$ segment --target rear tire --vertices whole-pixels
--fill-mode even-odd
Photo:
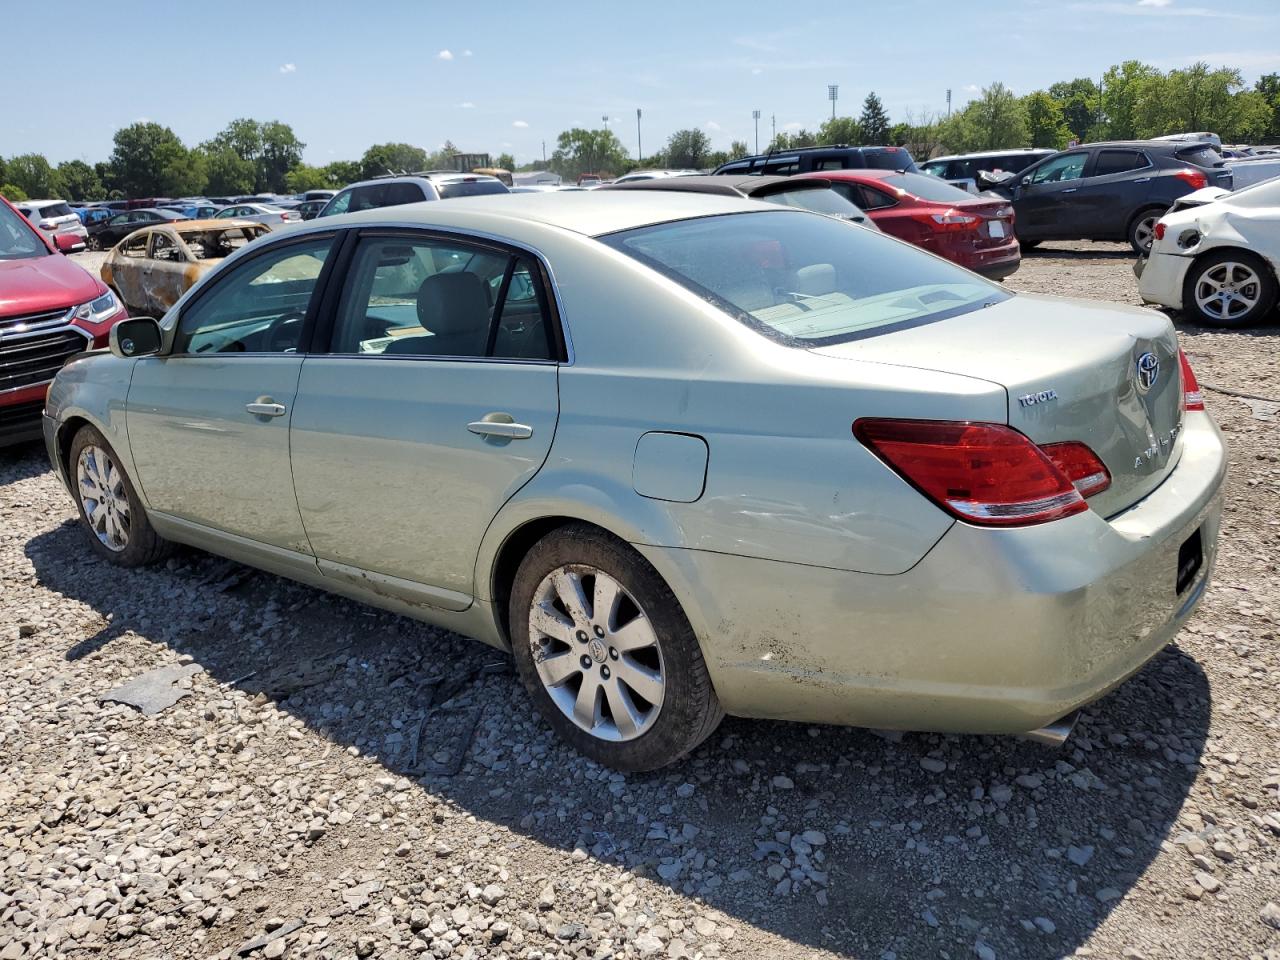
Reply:
[[[98,251],[102,249],[101,242],[97,236],[90,234],[85,241],[86,249],[89,251]]]
[[[535,705],[558,734],[585,756],[605,766],[631,772],[652,770],[680,760],[711,734],[723,717],[696,637],[675,596],[653,567],[626,543],[587,524],[573,524],[553,531],[533,546],[520,565],[513,584],[509,610],[512,649],[519,674]]]
[[[1156,222],[1167,212],[1167,208],[1161,207],[1152,207],[1140,211],[1132,218],[1127,229],[1127,236],[1133,250],[1140,255],[1145,255],[1149,253],[1154,237],[1154,230]]]
[[[94,427],[86,425],[78,431],[72,441],[68,462],[68,473],[79,515],[91,548],[101,557],[122,567],[136,567],[154,564],[165,558],[172,551],[172,544],[158,535],[151,526],[133,484],[121,466],[119,459],[102,434]]]
[[[1038,240],[1019,240],[1021,251],[1030,251],[1035,249],[1041,245],[1042,241]]]
[[[1277,282],[1269,266],[1255,254],[1241,250],[1220,250],[1198,258],[1187,272],[1182,291],[1182,312],[1187,318],[1204,325],[1225,328],[1242,328],[1262,322],[1274,309],[1277,299]]]

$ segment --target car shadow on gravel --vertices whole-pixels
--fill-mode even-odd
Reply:
[[[122,571],[84,559],[81,531],[69,522],[31,540],[25,549],[43,586],[94,607],[117,634],[128,629],[193,658],[207,673],[187,705],[226,696],[215,684],[233,686],[298,718],[315,734],[413,779],[425,795],[543,844],[619,865],[706,904],[686,903],[687,912],[768,931],[809,949],[858,958],[972,955],[986,943],[1000,959],[1058,957],[1072,953],[1137,885],[1164,843],[1180,833],[1175,823],[1196,775],[1209,724],[1210,690],[1201,666],[1173,645],[1114,693],[1086,710],[1074,735],[1059,752],[1010,738],[883,734],[853,729],[730,719],[691,758],[658,773],[622,777],[585,761],[555,740],[535,715],[504,654],[463,638],[193,551],[182,551],[160,570]],[[593,867],[577,854],[537,869],[579,879]],[[562,893],[555,910],[584,921],[597,913],[594,902],[570,903]],[[76,645],[91,664],[98,639]]]

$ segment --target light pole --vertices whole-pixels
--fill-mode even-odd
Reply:
[[[641,126],[642,111],[640,107],[636,109],[637,131],[637,151],[638,165],[642,165],[643,160],[642,153]]]
[[[761,117],[761,112],[758,108],[752,111],[755,130],[755,153],[759,154],[759,121]]]
[[[836,106],[838,98],[838,84],[828,84],[828,96],[832,106],[832,119],[834,120],[836,116]]]
[[[776,114],[771,114],[771,145],[776,139]]]
[[[949,119],[951,115],[952,95],[952,91],[949,87],[946,91],[947,116]]]

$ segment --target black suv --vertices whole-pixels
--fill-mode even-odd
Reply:
[[[881,169],[912,172],[919,172],[915,162],[907,148],[892,146],[863,146],[830,145],[777,151],[768,154],[736,159],[720,166],[713,174],[784,175],[846,169]]]
[[[1232,176],[1222,157],[1210,144],[1162,141],[1095,142],[1055,154],[1024,170],[1017,178],[994,190],[1014,201],[1017,234],[1025,250],[1045,240],[1128,240],[1136,252],[1143,254],[1150,248],[1155,224],[1179,197],[1207,186],[1232,187]]]

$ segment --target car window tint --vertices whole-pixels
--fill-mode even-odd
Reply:
[[[1139,169],[1149,165],[1145,154],[1134,150],[1103,149],[1099,152],[1095,164],[1093,176],[1104,176],[1126,172],[1130,170]]]
[[[1047,161],[1033,172],[1031,182],[1035,184],[1060,182],[1082,178],[1085,163],[1089,154],[1081,152],[1063,155]]]
[[[897,204],[897,199],[887,193],[876,188],[861,184],[850,185],[857,192],[850,194],[849,199],[856,205],[867,211],[889,208]]]
[[[423,238],[383,237],[362,240],[353,258],[340,302],[332,350],[341,354],[458,357],[501,356],[528,359],[549,357],[540,284],[528,263],[514,262],[509,254],[450,241]],[[509,289],[499,311],[505,281]]]
[[[852,217],[860,215],[861,211],[845,196],[830,188],[806,189],[799,187],[770,193],[758,199],[781,205],[795,207],[829,215]]]
[[[1194,146],[1181,148],[1175,151],[1175,155],[1182,161],[1204,167],[1223,166],[1223,155],[1216,150],[1211,144],[1202,143]]]
[[[293,243],[283,244],[247,261],[223,275],[196,300],[182,311],[173,351],[179,354],[293,352],[297,348],[303,322],[323,266],[333,247],[333,238],[328,237]]]
[[[120,254],[125,257],[141,259],[146,257],[148,238],[147,234],[140,232],[129,237],[120,245]]]

